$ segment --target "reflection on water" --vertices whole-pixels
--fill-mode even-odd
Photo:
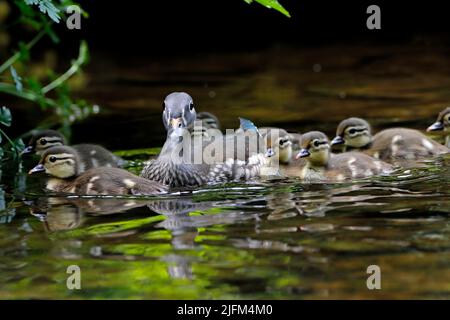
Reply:
[[[274,298],[450,298],[450,182],[449,157],[399,170],[392,176],[339,184],[305,184],[294,178],[210,187],[190,193],[175,194],[153,198],[45,197],[38,182],[22,181],[14,191],[8,184],[0,195],[0,298]],[[178,86],[200,97],[202,108],[218,113],[225,127],[235,127],[236,116],[247,117],[262,125],[282,125],[291,129],[321,129],[331,135],[338,120],[353,115],[367,115],[378,129],[398,123],[422,129],[433,120],[443,101],[450,101],[448,64],[441,65],[444,56],[437,51],[424,55],[423,50],[386,48],[382,51],[355,50],[351,56],[332,53],[340,50],[275,51],[258,55],[251,54],[231,55],[218,64],[211,58],[202,59],[190,58],[190,67],[173,63],[160,70],[153,64],[135,67],[112,66],[108,75],[101,73],[84,95],[115,110],[107,116],[115,130],[124,125],[131,130],[118,136],[109,132],[106,119],[93,119],[106,129],[93,136],[117,149],[158,147],[163,137],[159,99]],[[367,266],[379,264],[382,274],[382,291],[373,292],[366,288]],[[71,291],[66,288],[67,266],[79,264],[82,274],[82,290]],[[149,108],[147,118],[138,112],[120,111],[125,105],[133,110]],[[128,158],[137,162],[148,157],[134,151]],[[322,67],[320,73],[315,73],[311,67],[318,62]],[[170,83],[175,75],[182,82]],[[87,135],[95,129],[84,127]]]
[[[4,211],[0,231],[0,251],[3,258],[0,267],[1,298],[59,298],[271,298],[449,298],[450,235],[448,190],[450,174],[448,167],[429,163],[422,171],[401,171],[394,176],[343,184],[302,184],[299,180],[291,179],[247,184],[234,184],[151,199],[114,199],[43,197],[33,197]],[[382,272],[382,291],[375,293],[366,289],[366,267],[372,264],[380,265]],[[66,267],[72,264],[80,265],[82,272],[82,291],[70,291],[65,288]]]

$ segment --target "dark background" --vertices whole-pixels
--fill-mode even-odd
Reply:
[[[404,1],[326,1],[300,0],[280,0],[281,4],[290,12],[291,18],[255,3],[249,5],[242,0],[210,0],[118,1],[93,1],[80,0],[82,5],[90,15],[89,19],[83,19],[81,31],[68,31],[63,27],[66,37],[81,37],[89,40],[91,51],[107,50],[109,54],[129,57],[135,55],[177,55],[207,51],[232,51],[258,49],[278,43],[306,46],[315,46],[352,43],[371,44],[377,43],[390,44],[407,43],[417,41],[428,41],[448,43],[449,27],[449,12],[444,1],[428,1],[424,2]],[[382,30],[370,30],[366,29],[367,7],[373,3],[381,7]]]
[[[382,47],[383,53],[365,53],[368,57],[357,64],[355,68],[391,56],[386,48],[417,45],[430,54],[439,46],[446,55],[449,47],[450,32],[449,13],[444,1],[413,2],[409,1],[347,1],[278,0],[290,12],[291,18],[255,3],[249,5],[242,0],[208,0],[106,1],[80,0],[80,4],[89,14],[89,19],[82,18],[82,30],[68,30],[64,22],[56,27],[62,43],[56,45],[46,38],[33,49],[33,57],[39,59],[40,53],[53,48],[59,53],[57,71],[64,72],[70,60],[76,57],[81,38],[87,40],[92,59],[88,66],[84,68],[90,76],[90,85],[75,94],[104,107],[101,115],[90,118],[73,126],[73,143],[97,141],[111,148],[123,148],[123,136],[115,134],[117,127],[133,128],[127,131],[129,148],[142,147],[150,134],[155,140],[152,145],[161,145],[165,138],[160,119],[161,98],[169,92],[176,90],[193,91],[197,102],[213,112],[221,111],[224,106],[208,98],[205,84],[213,85],[208,76],[215,76],[214,71],[192,63],[209,56],[218,57],[208,64],[217,64],[234,74],[243,73],[242,77],[249,77],[273,59],[284,59],[288,58],[274,53],[261,64],[244,62],[244,67],[229,62],[226,53],[260,53],[278,47],[323,49],[322,53],[331,56],[337,52],[328,49],[334,46],[343,48],[338,54],[344,56],[354,54],[349,47],[371,48]],[[21,126],[11,128],[13,136],[31,130],[42,115],[39,109],[27,105],[22,101],[14,101],[16,119],[20,119]],[[381,30],[370,30],[366,28],[367,7],[373,3],[381,7]],[[13,39],[30,39],[30,34],[23,35],[24,31],[12,28]],[[237,100],[230,92],[228,99],[240,104],[247,95],[241,94]],[[173,62],[184,63],[184,72],[170,67]],[[134,103],[139,100],[144,100],[147,108],[138,108]],[[228,111],[224,116],[234,119],[236,115]],[[267,117],[265,125],[275,125]],[[408,58],[408,50],[400,54]],[[298,106],[287,105],[286,109]],[[434,71],[442,69],[433,67]],[[291,125],[297,127],[299,122]]]

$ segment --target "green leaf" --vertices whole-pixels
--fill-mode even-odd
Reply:
[[[53,20],[54,22],[59,23],[60,19],[61,19],[59,14],[60,10],[53,4],[51,0],[24,0],[26,4],[30,6],[33,5],[37,5],[42,13],[47,14],[49,18]]]
[[[13,66],[11,66],[10,69],[11,74],[15,84],[16,88],[17,91],[22,92],[23,88],[22,82],[22,78],[17,74],[17,72]]]
[[[266,7],[270,9],[274,9],[280,12],[286,16],[289,17],[291,17],[289,12],[276,0],[244,0],[245,2],[249,4],[253,2],[253,1],[257,2]]]
[[[20,60],[23,62],[28,62],[30,59],[30,52],[28,48],[27,47],[26,43],[22,42],[19,42],[19,44]]]
[[[0,123],[4,125],[9,127],[11,124],[12,120],[12,116],[10,111],[7,107],[3,106],[0,110]]]
[[[21,138],[18,138],[14,140],[14,148],[15,148],[17,153],[21,153],[25,148],[26,146],[24,142]]]

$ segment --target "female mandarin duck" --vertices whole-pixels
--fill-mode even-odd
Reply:
[[[232,181],[241,179],[245,180],[260,176],[261,168],[267,164],[267,159],[259,144],[255,146],[246,142],[245,135],[230,135],[222,136],[219,130],[213,138],[205,134],[204,130],[197,130],[197,115],[192,98],[189,94],[182,92],[173,92],[164,99],[162,119],[167,132],[167,138],[158,158],[149,162],[142,170],[141,177],[160,182],[173,188],[192,187],[200,186],[205,184]],[[205,159],[204,156],[213,154],[213,149],[217,151],[221,145],[223,153]],[[194,144],[182,143],[190,140]]]

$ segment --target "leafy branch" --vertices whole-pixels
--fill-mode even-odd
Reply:
[[[278,11],[288,17],[291,17],[289,12],[277,1],[279,0],[243,0],[247,3],[250,4],[255,1],[255,2],[259,3],[264,6],[270,9],[274,9]]]
[[[48,83],[44,86],[28,72],[30,68],[27,64],[30,58],[30,51],[44,36],[48,36],[54,43],[59,43],[59,38],[53,29],[54,25],[58,23],[65,18],[65,7],[76,4],[71,0],[61,0],[57,1],[47,0],[13,0],[20,13],[16,22],[12,26],[21,24],[36,31],[34,37],[27,43],[19,42],[17,50],[0,65],[0,92],[23,99],[38,105],[44,110],[50,109],[54,113],[47,125],[41,123],[38,127],[60,124],[66,132],[75,120],[80,120],[97,111],[98,107],[89,105],[86,101],[82,100],[75,101],[71,98],[70,89],[67,82],[74,75],[89,61],[89,51],[86,42],[82,41],[80,45],[78,57],[72,61],[68,69],[60,75],[54,74],[52,70],[48,70]],[[12,118],[10,109],[3,106],[0,110],[0,160],[6,152],[12,151],[12,160],[17,164],[20,152],[24,145],[21,139],[11,139],[6,133],[1,126],[11,127]],[[1,144],[3,139],[7,144]],[[82,10],[84,16],[88,15]],[[9,70],[10,76],[5,72]],[[51,91],[52,95],[48,96]]]

